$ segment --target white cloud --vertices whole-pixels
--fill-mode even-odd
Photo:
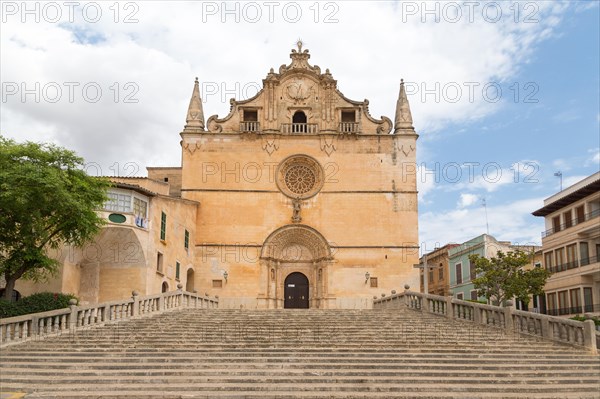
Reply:
[[[495,23],[486,22],[478,9],[472,24],[465,17],[457,23],[420,22],[422,15],[408,16],[402,11],[402,2],[342,2],[318,3],[318,16],[312,3],[301,2],[302,19],[290,24],[291,8],[286,18],[281,12],[289,3],[282,3],[273,14],[274,22],[269,22],[269,11],[263,7],[260,22],[249,22],[254,16],[242,1],[227,3],[227,7],[239,7],[239,22],[235,22],[236,14],[223,14],[223,2],[174,2],[158,1],[121,3],[119,16],[109,7],[113,3],[102,3],[103,17],[96,23],[87,23],[81,16],[81,8],[76,9],[75,22],[51,23],[20,22],[20,15],[10,16],[0,29],[2,82],[32,89],[39,82],[41,92],[54,84],[64,88],[60,101],[51,103],[47,92],[37,103],[30,94],[22,102],[19,94],[3,99],[0,120],[3,134],[21,140],[27,139],[53,141],[73,149],[91,161],[99,162],[107,175],[109,164],[135,162],[143,168],[148,165],[178,165],[180,161],[179,133],[182,129],[194,77],[218,89],[205,100],[205,116],[228,114],[230,97],[240,98],[253,93],[247,89],[261,83],[270,68],[289,62],[288,53],[299,36],[311,51],[311,62],[330,69],[344,95],[356,99],[369,98],[373,115],[393,117],[399,79],[417,83],[418,91],[410,97],[417,130],[430,132],[452,123],[462,123],[494,113],[504,102],[493,103],[485,100],[480,89],[487,82],[508,82],[528,59],[538,43],[554,31],[567,3],[539,2],[538,24],[512,23],[509,17]],[[86,100],[81,90],[87,82],[102,88],[101,100],[94,103]],[[423,96],[423,89],[430,89],[439,84],[441,98],[437,102]],[[448,101],[449,93],[444,88],[460,87],[463,94],[457,102]],[[78,82],[73,103],[68,100],[65,85]],[[468,82],[478,84],[473,100],[469,99]],[[213,16],[206,8],[208,4],[220,9]],[[124,99],[129,93],[138,103],[125,103]],[[137,19],[138,23],[123,23],[127,16]],[[511,14],[508,3],[502,3],[503,12]],[[133,4],[140,9],[125,8],[125,4]],[[425,194],[430,188],[421,186]]]
[[[599,167],[600,165],[600,149],[598,148],[588,149],[588,154],[592,155],[591,156],[586,162],[586,166],[591,165],[589,164]]]
[[[476,203],[479,199],[477,195],[465,193],[461,193],[460,196],[458,203],[458,207],[463,208],[468,207]]]
[[[564,190],[589,176],[583,175],[565,176],[563,173],[563,179],[562,186]]]
[[[461,208],[446,210],[421,214],[419,219],[420,241],[428,248],[434,248],[435,244],[443,245],[447,243],[461,243],[486,232],[489,224],[489,233],[497,239],[522,244],[533,244],[540,245],[544,222],[543,218],[531,216],[531,213],[543,205],[543,197],[498,204],[488,200],[487,205],[487,217],[485,207]]]

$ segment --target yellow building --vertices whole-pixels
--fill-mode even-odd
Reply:
[[[570,315],[588,313],[600,314],[600,233],[600,171],[544,200],[544,206],[532,213],[545,218],[545,230],[542,234],[543,264],[552,274],[545,287],[547,313],[553,315]]]
[[[299,44],[290,54],[291,63],[269,72],[263,82],[263,88],[255,97],[242,101],[232,100],[229,114],[222,118],[211,116],[205,122],[198,79],[194,86],[181,141],[182,153],[181,167],[148,168],[148,178],[122,179],[116,189],[129,192],[130,205],[111,211],[125,216],[126,222],[111,220],[97,241],[103,247],[131,241],[141,249],[135,265],[80,262],[77,266],[64,266],[63,273],[75,275],[70,286],[63,284],[60,290],[73,292],[90,301],[113,299],[130,295],[133,288],[145,294],[173,288],[180,282],[185,288],[220,296],[220,307],[245,308],[365,308],[371,306],[372,297],[405,285],[418,286],[419,272],[412,267],[418,260],[418,221],[416,177],[416,135],[405,90],[401,82],[394,124],[388,117],[372,118],[368,100],[356,101],[346,98],[337,88],[337,82],[329,71],[309,64],[310,53]],[[141,215],[136,214],[140,197],[147,201],[147,225],[135,226]]]
[[[427,278],[428,292],[430,294],[445,296],[450,294],[449,251],[452,248],[459,246],[459,244],[447,244],[442,247],[436,249],[425,256],[421,257],[419,262],[422,266],[426,262],[428,266]],[[425,292],[425,280],[424,269],[419,269],[420,277],[420,292]]]

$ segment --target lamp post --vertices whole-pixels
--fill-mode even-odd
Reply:
[[[228,276],[228,272],[226,271],[224,271],[223,274],[224,279],[227,284]]]
[[[370,273],[367,271],[365,274],[365,284],[367,284],[367,281],[368,283],[370,277]]]

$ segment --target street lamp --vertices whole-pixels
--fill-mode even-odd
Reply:
[[[224,270],[223,275],[225,282],[227,282],[228,278],[228,273],[229,272],[225,271]]]
[[[369,271],[368,273],[367,271],[365,274],[365,284],[369,281],[370,275]]]

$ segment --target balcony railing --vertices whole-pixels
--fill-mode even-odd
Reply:
[[[359,123],[357,122],[340,122],[338,127],[338,131],[339,133],[348,134],[355,134],[359,132]]]
[[[568,223],[564,223],[552,228],[542,232],[542,238],[547,237],[553,234],[567,229],[589,220],[596,217],[600,216],[600,208],[587,214],[585,214],[583,218],[574,218]]]
[[[586,266],[590,264],[598,262],[598,256],[592,256],[594,257],[582,258],[580,261],[580,266]]]
[[[260,132],[260,122],[252,121],[248,121],[244,122],[240,122],[240,132],[243,133],[256,133]]]
[[[285,123],[281,125],[281,132],[284,134],[314,134],[319,132],[318,124],[304,123]]]
[[[550,315],[554,316],[571,315],[581,314],[583,309],[582,306],[576,306],[574,307],[570,307],[554,309],[547,309],[547,314]]]
[[[578,261],[577,260],[569,262],[563,264],[549,267],[545,267],[549,272],[554,273],[565,271],[577,268],[579,267]]]
[[[559,265],[555,266],[546,267],[547,270],[552,273],[562,272],[580,267],[586,266],[590,264],[598,262],[598,256],[592,256],[594,257],[583,258],[579,260],[576,260]]]
[[[579,314],[588,313],[600,312],[600,304],[588,304],[588,305],[569,307],[560,308],[554,309],[547,309],[546,314],[555,316],[568,315],[575,315]]]

